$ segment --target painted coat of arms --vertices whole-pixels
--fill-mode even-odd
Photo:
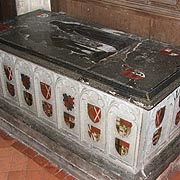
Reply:
[[[33,98],[31,94],[25,91],[23,91],[25,102],[26,102],[28,106],[32,106],[33,102]]]
[[[145,78],[145,74],[142,72],[131,67],[129,67],[127,68],[121,72],[121,74],[131,79],[138,80]]]
[[[13,78],[12,68],[4,65],[4,71],[8,80],[11,81]]]
[[[74,110],[74,98],[69,95],[69,97],[67,94],[63,94],[63,99],[64,105],[67,109],[69,111],[70,110],[71,112],[73,108]]]
[[[51,117],[53,113],[53,110],[52,105],[44,101],[42,101],[42,104],[43,110],[48,117]]]
[[[101,109],[100,108],[88,103],[88,106],[87,104],[89,118],[95,123],[96,123],[100,122],[101,116]]]
[[[129,136],[130,132],[131,134],[132,123],[123,119],[119,118],[117,118],[116,121],[116,128],[119,134],[126,137]]]
[[[180,111],[179,111],[176,116],[175,123],[175,125],[178,125],[180,121]]]
[[[120,139],[116,138],[115,139],[115,147],[117,151],[120,156],[127,156],[129,151],[130,145],[130,144]]]
[[[165,106],[163,107],[156,112],[156,116],[155,123],[156,127],[159,127],[163,120],[165,112],[166,107]]]
[[[71,129],[73,129],[75,126],[75,122],[74,124],[75,118],[75,117],[65,112],[64,113],[64,120],[67,126]]]
[[[88,124],[88,130],[89,128],[88,133],[90,138],[94,140],[92,141],[98,142],[100,140],[101,130],[93,126]]]
[[[48,84],[41,82],[40,81],[41,92],[45,99],[48,100],[51,98],[51,88]]]
[[[8,91],[9,92],[11,96],[15,96],[15,90],[14,85],[13,85],[8,82],[5,83],[7,83],[7,87]]]
[[[30,81],[30,77],[24,74],[21,74],[21,79],[22,83],[26,90],[27,89],[28,90],[29,89],[31,85]]]
[[[158,142],[161,136],[162,128],[161,126],[160,128],[155,131],[153,135],[153,140],[152,138],[153,145],[156,145]]]
[[[160,53],[163,54],[171,56],[178,56],[179,54],[179,52],[175,50],[169,48],[165,48],[161,50]]]

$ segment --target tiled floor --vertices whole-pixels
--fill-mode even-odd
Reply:
[[[62,169],[57,168],[57,166],[53,164],[39,154],[35,151],[16,140],[4,132],[0,130],[0,180],[77,180],[67,172]]]
[[[76,178],[69,174],[69,173],[62,169],[60,169],[55,165],[50,162],[35,151],[18,141],[13,138],[4,132],[5,131],[0,130],[0,180],[76,180]],[[175,161],[171,163],[169,167],[165,170],[157,180],[180,180],[180,155]]]

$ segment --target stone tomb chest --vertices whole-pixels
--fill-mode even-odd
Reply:
[[[38,132],[56,142],[59,146],[63,146],[71,152],[79,156],[87,162],[103,168],[109,171],[109,177],[113,179],[155,179],[179,153],[180,121],[180,90],[179,86],[180,80],[180,48],[117,31],[86,25],[62,14],[56,14],[45,11],[36,11],[16,18],[16,19],[0,27],[0,79],[1,109],[1,128],[5,129],[21,139],[17,128],[31,137],[30,129]],[[6,119],[2,112],[9,114],[18,121],[17,115],[22,122],[29,127],[23,128],[12,120]],[[34,142],[21,138],[32,147]],[[94,179],[103,179],[97,175]],[[94,177],[89,171],[89,177]],[[45,146],[53,151],[46,143]],[[71,164],[75,163],[72,157]],[[84,169],[79,163],[79,168]],[[34,138],[38,142],[38,137]]]

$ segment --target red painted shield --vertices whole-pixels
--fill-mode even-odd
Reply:
[[[160,53],[163,54],[171,56],[179,56],[179,52],[175,50],[169,48],[165,48],[161,50]]]
[[[117,151],[120,156],[127,156],[129,151],[130,145],[130,144],[120,139],[116,138],[115,139],[115,147]]]
[[[48,117],[51,117],[53,113],[53,110],[52,105],[44,101],[42,101],[42,104],[43,110]]]
[[[4,71],[8,80],[11,81],[13,79],[12,68],[7,66],[4,66]]]
[[[94,140],[92,141],[98,142],[100,140],[101,130],[93,126],[88,124],[88,130],[89,128],[88,133],[90,138]]]
[[[101,109],[100,108],[88,103],[88,108],[87,106],[88,110],[88,113],[89,117],[94,123],[98,123],[100,121],[101,117]]]
[[[31,94],[25,91],[23,91],[25,102],[26,102],[28,106],[32,106],[33,102],[33,98]]]
[[[175,125],[178,125],[180,121],[180,111],[179,111],[176,116],[175,123]]]
[[[140,70],[135,70],[134,68],[130,67],[128,68],[126,68],[123,72],[122,70],[121,74],[131,79],[139,80],[145,78],[145,74],[139,71]]]
[[[46,100],[49,100],[51,97],[51,88],[48,84],[41,82],[40,81],[41,90],[42,94]]]
[[[13,85],[8,82],[5,83],[7,83],[7,87],[8,91],[9,92],[11,96],[15,96],[15,90],[14,85]]]
[[[156,117],[155,122],[156,128],[160,126],[159,125],[162,123],[164,116],[166,107],[164,105],[164,107],[158,110],[156,114]]]
[[[10,27],[8,25],[0,24],[0,31],[8,30]]]
[[[21,74],[21,80],[24,87],[28,90],[29,89],[31,84],[30,81],[30,77],[24,74]]]
[[[153,135],[153,140],[152,138],[153,145],[156,145],[157,144],[159,140],[161,135],[162,127],[161,127],[155,131]]]
[[[130,135],[131,131],[132,123],[128,121],[121,118],[117,118],[116,121],[116,128],[119,134],[123,136],[127,136],[126,137]]]
[[[74,97],[69,96],[71,95],[63,94],[63,97],[64,105],[67,109],[68,111],[72,111],[74,108]]]
[[[75,117],[65,112],[64,113],[64,120],[67,126],[71,129],[73,129],[75,126],[75,122],[74,124],[75,118]]]

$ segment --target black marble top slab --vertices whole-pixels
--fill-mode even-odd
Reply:
[[[55,64],[76,72],[83,76],[86,79],[91,78],[100,83],[110,86],[116,93],[126,97],[133,97],[137,100],[142,101],[146,106],[155,104],[163,98],[160,93],[167,95],[179,86],[180,68],[180,48],[172,46],[159,42],[141,38],[133,35],[100,27],[90,26],[65,15],[61,14],[57,14],[40,10],[18,17],[4,26],[0,26],[0,43],[27,53],[44,59]],[[170,86],[174,81],[178,81],[175,86]],[[155,100],[157,96],[160,97],[157,101]],[[168,87],[168,89],[164,92],[163,90]]]

